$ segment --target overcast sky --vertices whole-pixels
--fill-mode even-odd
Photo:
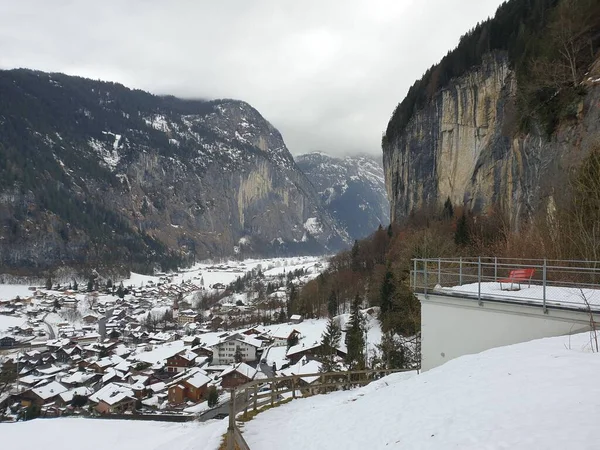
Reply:
[[[272,0],[268,1],[230,0],[215,1],[191,0],[4,0],[0,2],[0,68],[24,67],[114,81],[155,93],[197,98],[237,98],[249,102],[280,130],[290,150],[295,154],[318,150],[340,155],[360,152],[379,153],[381,136],[392,112],[412,84],[424,71],[458,43],[459,37],[478,22],[494,14],[501,0]]]

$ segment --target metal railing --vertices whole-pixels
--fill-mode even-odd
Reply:
[[[483,300],[507,301],[532,304],[542,306],[545,313],[549,307],[600,311],[600,261],[498,258],[494,257],[478,257],[474,258],[414,258],[410,278],[410,282],[413,292],[426,295],[436,294],[474,298],[481,304]],[[511,271],[518,269],[535,269],[531,280],[505,281]]]
[[[229,405],[229,424],[227,434],[227,450],[234,450],[235,446],[242,450],[249,450],[236,421],[236,415],[243,413],[242,418],[247,417],[249,411],[257,412],[261,407],[273,407],[283,402],[320,393],[325,393],[342,388],[347,389],[354,387],[363,386],[386,375],[393,373],[411,371],[416,369],[370,369],[366,370],[335,372],[302,374],[255,380],[231,389]],[[292,396],[283,397],[287,394]]]

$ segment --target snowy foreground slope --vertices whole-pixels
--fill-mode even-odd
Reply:
[[[62,419],[41,419],[13,424],[0,424],[0,440],[2,447],[14,450],[26,450],[36,448],[47,450],[78,450],[94,447],[113,450],[156,450],[160,449],[193,450],[210,450],[217,449],[227,428],[227,420],[198,423],[182,423],[148,422],[75,418],[66,418]]]
[[[597,378],[600,368],[600,355],[590,351],[589,333],[574,336],[551,338],[490,350],[480,354],[461,357],[423,374],[398,374],[387,377],[361,389],[297,400],[259,415],[245,425],[244,435],[252,450],[359,449],[524,449],[599,449],[597,434],[600,412],[600,383]]]

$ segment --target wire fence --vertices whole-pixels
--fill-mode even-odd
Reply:
[[[520,259],[485,257],[475,258],[414,258],[411,273],[411,287],[415,293],[430,294],[439,294],[475,298],[480,301],[487,300],[497,300],[540,305],[545,311],[549,307],[600,311],[600,261]]]

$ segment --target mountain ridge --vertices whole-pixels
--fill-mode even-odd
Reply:
[[[118,84],[28,70],[0,71],[0,171],[0,265],[10,271],[46,271],[60,265],[95,266],[104,264],[152,272],[154,268],[170,268],[199,259],[229,256],[276,255],[331,252],[348,244],[350,238],[323,207],[312,185],[296,165],[279,131],[246,102],[229,99],[205,101],[154,95]]]

